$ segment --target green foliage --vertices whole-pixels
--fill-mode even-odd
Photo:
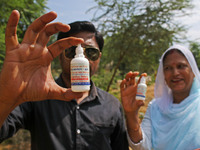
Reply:
[[[54,59],[51,64],[52,74],[52,75],[54,79],[58,78],[60,74],[62,71],[60,66],[59,57],[58,57],[54,58]]]
[[[106,90],[106,88],[112,74],[112,72],[107,71],[103,69],[102,70],[98,72],[99,73],[92,76],[92,80],[95,84],[96,86],[104,90]]]
[[[0,3],[0,70],[1,70],[3,63],[3,62],[5,55],[5,30],[8,19],[12,11],[12,10],[17,9],[20,13],[20,20],[18,24],[17,35],[18,33],[18,38],[19,42],[21,42],[24,34],[28,26],[37,18],[43,14],[44,14],[46,6],[46,1],[48,0],[1,0]]]
[[[5,39],[5,35],[4,37],[5,32],[4,31],[4,27],[0,25],[0,71],[3,65],[3,63],[5,56],[5,41],[4,43]]]
[[[199,70],[200,68],[200,44],[197,42],[191,42],[190,45],[190,49],[194,56],[197,63]]]
[[[62,72],[59,60],[59,56],[58,56],[55,58],[54,59],[51,63],[51,65],[52,75],[54,79],[58,78],[61,72]],[[47,45],[50,45],[57,40],[57,34],[53,34],[55,35],[52,35]]]
[[[95,15],[93,21],[96,21],[98,23],[98,27],[102,32],[105,36],[105,46],[103,52],[105,55],[102,56],[103,64],[100,66],[104,68],[108,64],[112,64],[111,69],[119,69],[121,73],[125,73],[130,70],[144,72],[151,74],[157,70],[159,59],[164,50],[165,50],[175,42],[181,40],[180,36],[182,31],[185,31],[184,26],[182,26],[180,22],[176,22],[176,18],[183,15],[186,15],[186,10],[192,8],[190,0],[173,0],[169,1],[147,0],[134,0],[136,1],[128,0],[95,0],[97,3],[99,5],[91,9],[96,9],[97,14],[101,13],[99,16]]]
[[[98,87],[106,91],[107,87],[108,84],[113,73],[113,71],[111,72],[107,70],[109,69],[105,69],[101,68],[98,72],[98,73],[92,76],[92,80],[95,84]],[[118,69],[116,76],[116,77],[112,83],[111,88],[112,89],[108,92],[113,95],[117,98],[120,99],[120,89],[119,89],[121,81],[124,77]]]

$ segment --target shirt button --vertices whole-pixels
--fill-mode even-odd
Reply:
[[[81,133],[80,129],[77,129],[77,134],[80,134]]]
[[[77,110],[78,109],[81,107],[77,106]]]

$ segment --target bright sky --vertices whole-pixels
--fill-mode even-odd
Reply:
[[[70,23],[74,21],[83,20],[88,20],[90,21],[92,19],[93,15],[91,12],[87,13],[85,12],[92,7],[98,5],[93,1],[95,0],[48,0],[48,4],[47,5],[49,8],[48,12],[49,11],[53,11],[57,12],[58,16],[56,20],[54,21],[59,21],[65,23]],[[194,2],[195,7],[192,11],[192,16],[191,14],[188,18],[187,16],[179,20],[185,25],[187,25],[188,28],[188,32],[184,34],[191,40],[198,40],[200,43],[200,0],[192,0],[193,4]]]
[[[187,16],[181,19],[181,22],[186,25],[187,25],[188,29],[188,33],[186,33],[186,34],[189,39],[198,41],[200,44],[200,0],[192,0],[193,4],[194,4],[194,8],[191,13],[193,14],[189,16]]]
[[[55,11],[58,15],[57,19],[54,21],[59,21],[63,23],[70,23],[74,21],[79,21],[86,20],[90,21],[92,19],[93,15],[94,14],[88,13],[86,13],[87,10],[94,6],[96,6],[96,3],[93,1],[95,0],[48,0],[47,3],[47,7],[49,7],[49,11]]]

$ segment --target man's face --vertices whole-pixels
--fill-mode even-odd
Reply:
[[[98,49],[99,49],[98,45],[95,38],[95,33],[87,32],[79,32],[81,33],[74,34],[73,37],[76,37],[84,39],[84,43],[81,44],[81,45],[83,48],[85,47],[89,47],[87,46],[92,47]],[[60,57],[60,61],[63,73],[63,77],[69,81],[70,79],[70,63],[72,59],[68,58],[64,55],[64,52],[63,52]],[[89,59],[87,60],[89,60],[90,68],[90,76],[91,76],[97,71],[101,56],[101,52],[97,60],[93,61]],[[85,57],[87,58],[86,55]]]

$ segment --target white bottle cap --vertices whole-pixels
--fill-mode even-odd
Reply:
[[[81,44],[78,44],[77,48],[76,49],[76,53],[75,57],[85,57],[83,53],[83,47],[82,49]]]

